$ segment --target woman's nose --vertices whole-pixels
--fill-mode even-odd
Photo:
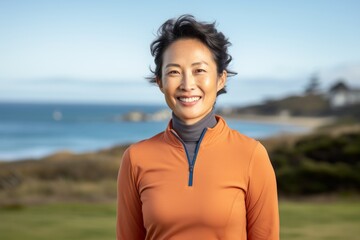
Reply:
[[[187,73],[183,74],[181,83],[180,88],[182,90],[187,91],[194,90],[195,88],[195,80],[193,75],[191,74],[193,73]]]

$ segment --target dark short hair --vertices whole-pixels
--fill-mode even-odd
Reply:
[[[151,53],[154,58],[155,66],[156,64],[155,70],[150,69],[153,75],[147,78],[152,83],[156,83],[156,77],[161,79],[162,75],[161,71],[163,62],[163,55],[165,51],[171,44],[177,40],[186,38],[197,39],[207,46],[212,53],[217,67],[217,71],[219,75],[222,74],[223,70],[227,70],[228,76],[236,75],[237,73],[229,70],[228,66],[232,59],[231,55],[228,52],[228,48],[231,44],[225,36],[215,28],[215,22],[209,23],[197,21],[194,16],[185,14],[187,15],[182,15],[176,19],[169,19],[160,27],[157,33],[157,38],[151,43],[150,47]],[[218,91],[217,95],[221,94],[226,92],[225,88]]]

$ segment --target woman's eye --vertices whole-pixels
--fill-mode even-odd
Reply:
[[[179,72],[175,70],[172,70],[168,72],[168,75],[174,75],[179,73]]]
[[[199,73],[206,72],[204,69],[196,69],[196,72]]]

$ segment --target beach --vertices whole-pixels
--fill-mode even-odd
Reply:
[[[275,124],[279,124],[297,126],[312,130],[325,125],[333,123],[336,119],[332,117],[305,117],[293,116],[271,115],[266,115],[244,114],[236,114],[238,115],[233,114],[225,117],[228,119],[232,119],[251,122],[256,123]]]

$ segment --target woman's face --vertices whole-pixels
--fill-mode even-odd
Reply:
[[[217,68],[211,52],[203,43],[195,39],[179,39],[170,45],[163,54],[162,78],[156,80],[165,97],[167,103],[177,117],[181,119],[185,124],[190,125],[196,123],[208,114],[212,109],[215,103],[218,91],[224,87],[227,74],[225,70],[219,77],[217,72]]]

